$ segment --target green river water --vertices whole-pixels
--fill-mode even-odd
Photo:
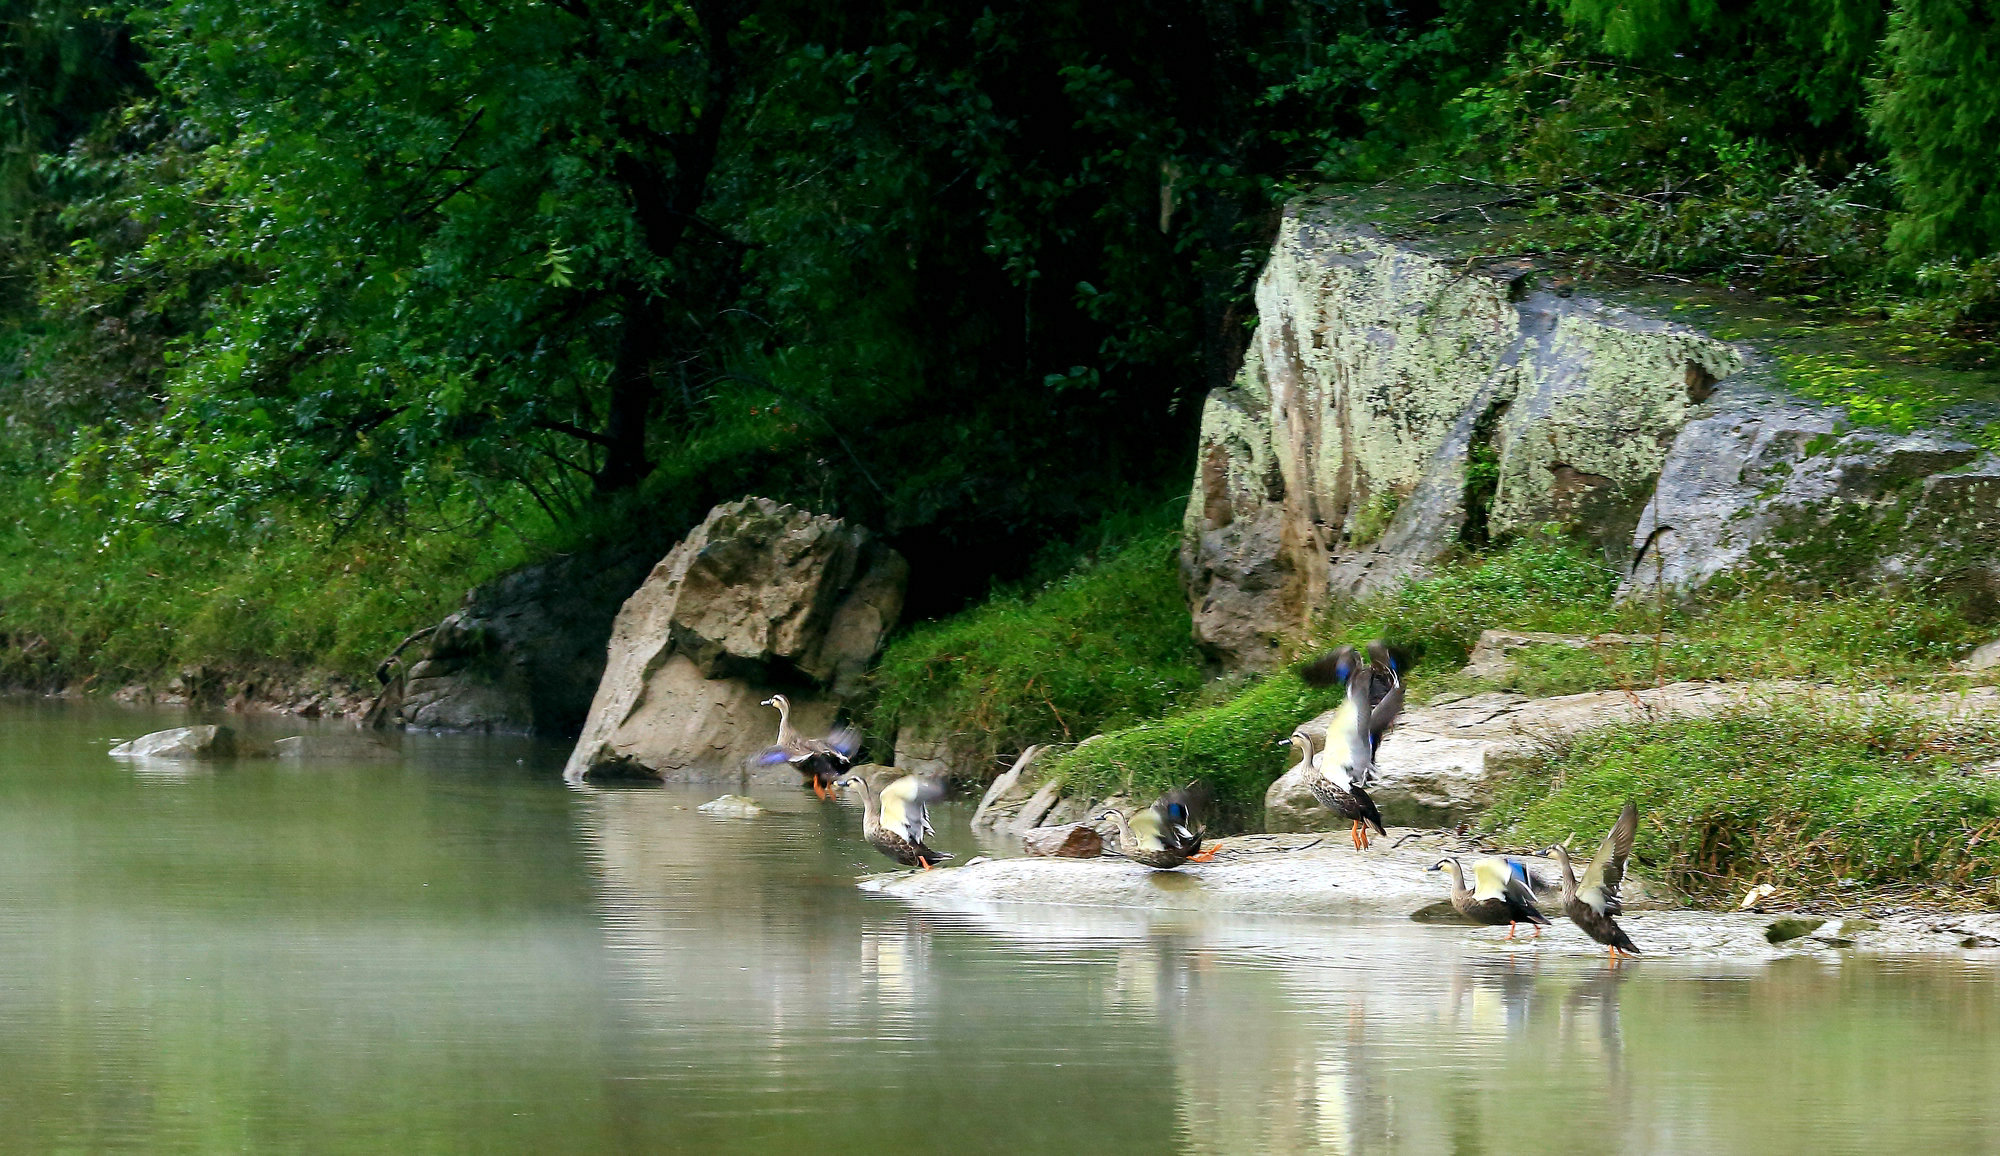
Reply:
[[[1394,920],[1196,916],[1056,907],[926,911],[859,893],[853,876],[887,866],[857,839],[858,812],[793,793],[763,792],[772,813],[753,821],[708,819],[693,808],[722,788],[567,789],[558,782],[563,749],[511,738],[405,735],[401,762],[130,766],[106,757],[111,741],[189,720],[175,714],[18,702],[0,704],[0,1139],[7,1152],[1094,1153],[2000,1152],[2000,987],[1988,965],[1939,959],[1641,960],[1612,973],[1595,957],[1509,956],[1464,929]],[[946,849],[977,851],[955,806],[941,825]],[[296,734],[307,724],[274,721],[249,727]]]

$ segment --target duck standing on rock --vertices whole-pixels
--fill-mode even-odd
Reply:
[[[1201,852],[1201,830],[1196,817],[1204,794],[1196,782],[1184,787],[1166,792],[1151,806],[1134,814],[1129,820],[1116,808],[1107,808],[1097,819],[1115,823],[1120,854],[1133,861],[1155,869],[1173,869],[1187,862],[1209,862],[1219,849],[1219,844]]]
[[[1513,939],[1518,923],[1527,922],[1536,926],[1535,938],[1540,936],[1539,928],[1550,924],[1535,902],[1532,883],[1524,865],[1514,860],[1496,857],[1478,859],[1473,865],[1476,888],[1467,890],[1459,861],[1449,858],[1441,860],[1426,870],[1449,871],[1451,882],[1451,905],[1465,918],[1475,923],[1492,926],[1507,924],[1510,929],[1505,939]]]
[[[860,793],[864,804],[863,837],[878,850],[901,865],[929,870],[933,865],[950,860],[952,855],[928,847],[923,841],[934,834],[927,813],[927,805],[944,797],[946,784],[941,777],[916,774],[895,775],[884,771],[869,779],[851,771],[834,781],[834,788],[853,788]]]
[[[776,743],[757,760],[766,765],[788,761],[803,777],[816,796],[822,799],[832,799],[831,785],[847,770],[860,746],[860,733],[848,727],[837,727],[822,739],[809,738],[798,733],[789,722],[789,699],[784,694],[775,694],[760,705],[776,707],[780,715]]]
[[[1581,883],[1576,880],[1566,847],[1558,843],[1544,852],[1557,858],[1564,912],[1588,937],[1607,947],[1614,966],[1622,953],[1639,954],[1639,950],[1612,917],[1622,913],[1622,901],[1617,893],[1635,840],[1637,820],[1636,805],[1629,800],[1586,868]]]
[[[1320,804],[1351,822],[1351,839],[1357,851],[1369,848],[1367,827],[1386,835],[1382,818],[1366,788],[1373,775],[1375,750],[1400,711],[1405,693],[1387,647],[1379,641],[1369,644],[1370,662],[1364,665],[1353,646],[1344,646],[1301,669],[1301,677],[1312,686],[1345,683],[1346,695],[1327,729],[1327,749],[1315,756],[1310,736],[1295,730],[1291,741],[1300,748],[1302,764],[1308,768],[1306,784]]]

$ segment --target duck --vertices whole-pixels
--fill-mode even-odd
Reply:
[[[1290,740],[1300,753],[1300,765],[1307,767],[1306,785],[1317,801],[1337,815],[1351,820],[1350,835],[1352,845],[1357,852],[1368,848],[1368,827],[1386,835],[1386,830],[1377,807],[1362,782],[1357,782],[1348,765],[1329,765],[1335,762],[1334,751],[1315,754],[1311,737],[1302,730],[1294,730]],[[1346,713],[1336,716],[1335,725],[1339,726]]]
[[[1510,929],[1506,939],[1513,939],[1519,923],[1526,922],[1536,927],[1535,937],[1539,937],[1541,927],[1550,924],[1535,902],[1532,882],[1524,865],[1515,860],[1498,857],[1485,857],[1473,863],[1475,889],[1467,890],[1459,861],[1451,858],[1442,859],[1426,870],[1449,871],[1451,882],[1450,902],[1461,916],[1475,923],[1492,926],[1506,923]]]
[[[1616,821],[1586,867],[1580,884],[1575,877],[1566,846],[1559,843],[1542,852],[1557,859],[1564,914],[1591,939],[1608,947],[1610,962],[1615,966],[1622,954],[1641,954],[1614,918],[1623,912],[1618,890],[1635,840],[1637,820],[1636,804],[1627,800]]]
[[[873,847],[902,866],[926,869],[949,860],[954,856],[927,846],[923,840],[935,834],[926,813],[928,804],[944,797],[946,784],[940,776],[880,772],[871,779],[850,771],[835,779],[834,789],[853,789],[861,795],[864,809],[863,836]]]
[[[1386,644],[1378,640],[1368,644],[1369,661],[1364,664],[1353,646],[1344,646],[1303,667],[1300,675],[1309,685],[1322,686],[1343,682],[1347,693],[1327,729],[1327,749],[1314,756],[1310,736],[1295,730],[1291,740],[1301,751],[1301,764],[1311,768],[1306,784],[1318,800],[1336,814],[1351,820],[1351,839],[1356,850],[1369,849],[1368,829],[1387,835],[1380,813],[1366,789],[1373,776],[1375,751],[1400,712],[1405,695],[1397,664]]]
[[[776,740],[758,759],[764,765],[787,762],[797,769],[816,796],[824,800],[833,798],[831,786],[848,768],[860,746],[860,733],[849,727],[837,727],[822,739],[809,738],[797,732],[789,722],[789,699],[784,694],[775,694],[760,704],[778,709],[780,715]]]
[[[1197,783],[1192,784],[1166,792],[1151,806],[1137,812],[1129,819],[1116,808],[1108,808],[1095,818],[1099,821],[1109,821],[1115,824],[1119,853],[1132,861],[1157,869],[1174,869],[1187,862],[1209,862],[1219,849],[1219,844],[1201,851],[1202,832],[1197,819],[1202,793]]]

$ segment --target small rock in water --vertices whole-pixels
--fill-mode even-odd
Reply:
[[[1829,921],[1822,918],[1804,917],[1785,917],[1774,920],[1766,927],[1765,937],[1769,943],[1776,944],[1785,942],[1813,934]]]
[[[1084,858],[1100,857],[1103,853],[1104,843],[1102,834],[1082,823],[1034,828],[1022,836],[1023,849],[1029,856]]]
[[[754,818],[766,812],[754,799],[741,795],[729,794],[700,805],[696,809],[700,812],[720,817],[737,818]]]
[[[112,757],[138,759],[183,759],[228,758],[238,754],[235,732],[229,727],[221,725],[199,725],[154,732],[112,747],[109,753]]]

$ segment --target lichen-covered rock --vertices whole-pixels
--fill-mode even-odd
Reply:
[[[788,694],[794,722],[806,734],[827,728],[843,698],[852,694],[900,612],[908,565],[863,528],[759,497],[720,505],[660,562],[619,611],[612,630],[605,671],[565,773],[572,782],[601,770],[680,779],[735,777],[754,770],[747,761],[770,744],[778,716],[760,702],[778,689]],[[798,780],[795,772],[783,765],[761,771],[770,780]]]
[[[1582,298],[1531,290],[1514,267],[1481,269],[1384,240],[1318,206],[1291,205],[1256,292],[1260,324],[1237,379],[1207,400],[1180,558],[1199,643],[1227,667],[1261,668],[1277,662],[1283,643],[1329,597],[1379,588],[1436,560],[1458,540],[1466,521],[1468,462],[1490,457],[1496,476],[1484,515],[1488,532],[1505,532],[1553,521],[1566,523],[1615,549],[1624,548],[1667,451],[1691,410],[1744,362],[1739,350],[1689,329]]]
[[[235,757],[238,752],[237,736],[233,729],[225,725],[210,724],[168,729],[148,734],[112,747],[108,753],[114,757],[137,759],[219,759]]]
[[[1957,586],[1989,601],[2000,601],[2000,456],[1938,432],[1902,433],[1850,426],[1842,409],[1789,399],[1766,380],[1768,366],[1718,390],[1706,413],[1683,426],[1662,469],[1655,497],[1643,510],[1632,540],[1634,556],[1622,593],[1629,597],[1695,590],[1725,572],[1809,583],[1882,582]]]

